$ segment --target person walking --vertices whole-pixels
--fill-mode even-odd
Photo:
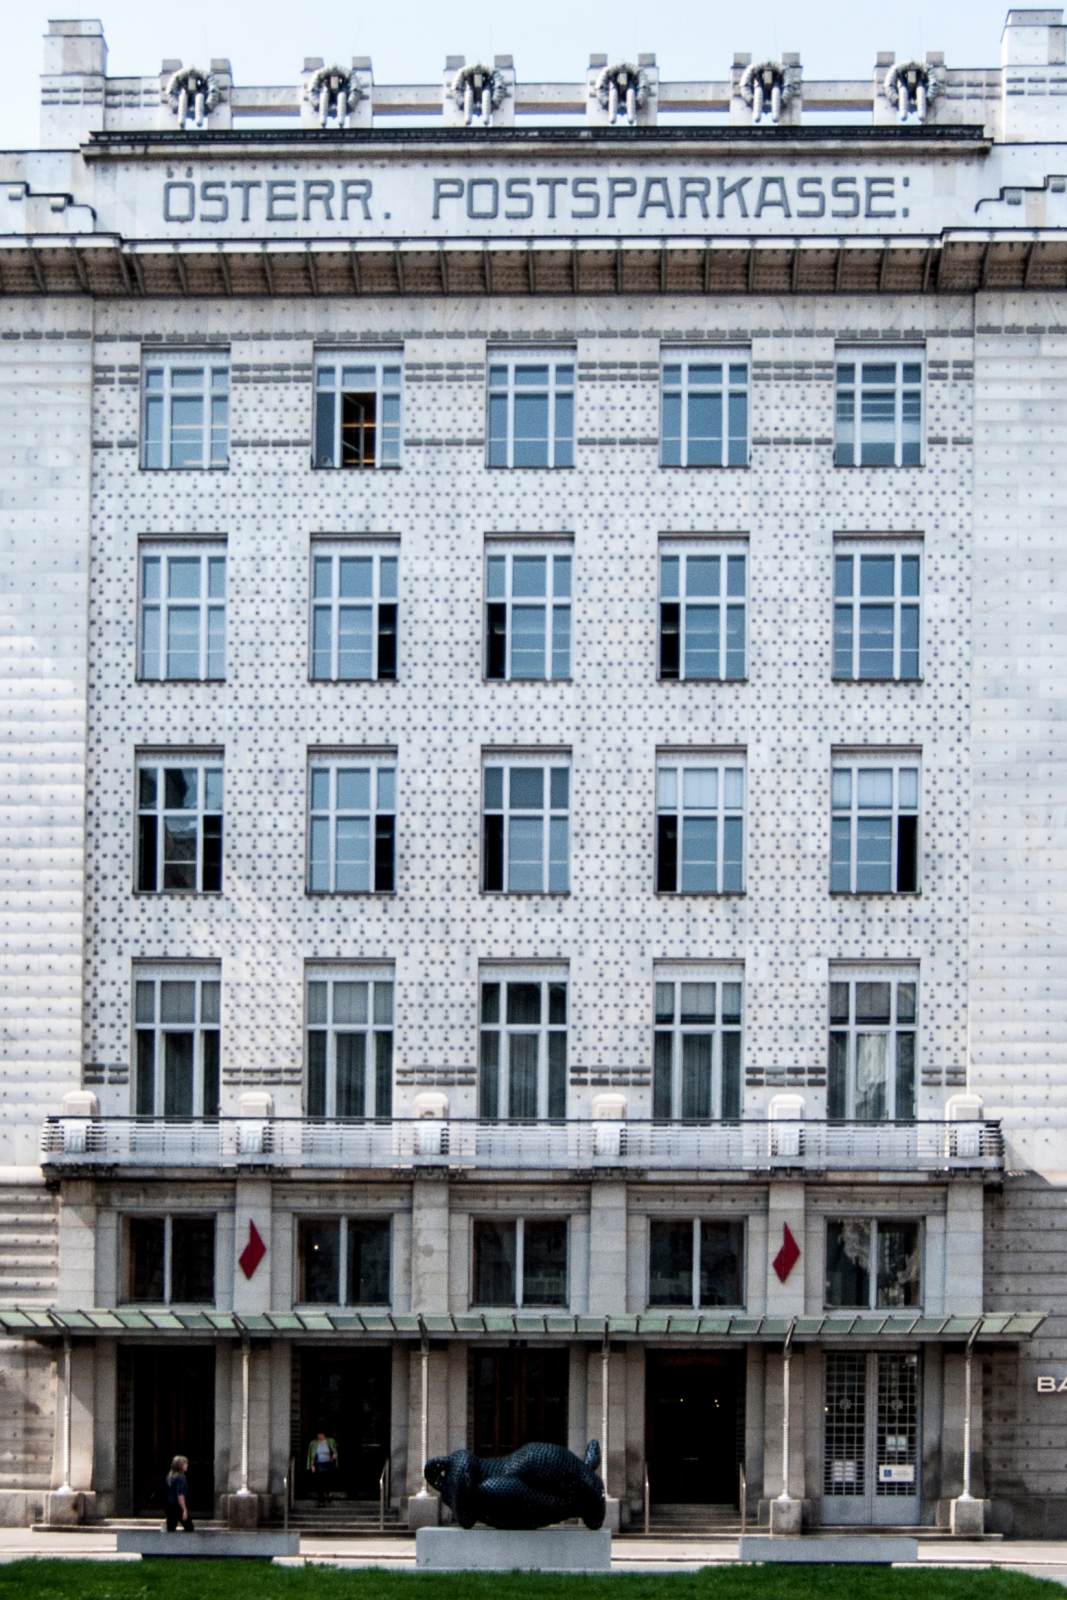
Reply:
[[[187,1482],[188,1458],[177,1454],[173,1459],[166,1480],[166,1527],[168,1532],[175,1532],[179,1524],[184,1532],[194,1532],[194,1527],[188,1508],[188,1486]]]
[[[335,1440],[320,1429],[309,1445],[307,1459],[307,1470],[314,1475],[317,1503],[321,1507],[326,1507],[330,1484],[338,1464],[337,1444]]]

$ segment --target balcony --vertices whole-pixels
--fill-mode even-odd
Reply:
[[[306,1168],[405,1171],[433,1168],[488,1171],[669,1171],[729,1174],[868,1172],[930,1173],[999,1172],[1003,1166],[1003,1139],[998,1121],[931,1121],[900,1123],[752,1120],[714,1122],[578,1119],[513,1124],[447,1117],[341,1120],[267,1116],[208,1119],[60,1116],[49,1118],[42,1131],[42,1165],[54,1170],[191,1168],[217,1170],[251,1166],[272,1170]]]

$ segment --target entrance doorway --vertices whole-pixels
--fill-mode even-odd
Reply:
[[[651,1350],[646,1353],[646,1449],[650,1494],[654,1503],[738,1505],[738,1466],[743,1458],[745,1355],[723,1352],[668,1352]]]
[[[215,1349],[198,1344],[141,1347],[120,1347],[118,1354],[117,1509],[125,1514],[163,1516],[166,1504],[166,1475],[175,1454],[189,1458],[188,1499],[193,1519],[213,1515],[215,1435],[214,1421]]]
[[[919,1425],[920,1359],[918,1353],[894,1351],[888,1353],[829,1351],[825,1355],[824,1446],[822,1517],[823,1523],[914,1525],[919,1522],[921,1498],[918,1451]]]
[[[526,1443],[543,1442],[567,1445],[569,1353],[566,1349],[510,1349],[470,1350],[468,1370],[468,1434],[474,1454],[487,1457],[503,1457]]]
[[[378,1497],[380,1476],[390,1450],[391,1394],[391,1349],[303,1350],[294,1352],[292,1453],[295,1460],[295,1494],[299,1499],[315,1496],[314,1478],[306,1465],[309,1444],[320,1429],[337,1442],[338,1464],[330,1492],[354,1499],[370,1499]]]

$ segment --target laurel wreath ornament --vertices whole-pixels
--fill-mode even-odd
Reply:
[[[507,85],[502,73],[482,63],[472,63],[460,67],[452,79],[451,92],[454,103],[463,114],[465,123],[469,126],[476,115],[488,126],[491,122],[493,111],[501,105],[507,93]]]
[[[339,126],[345,126],[350,112],[362,96],[363,91],[353,72],[336,64],[318,68],[308,83],[305,90],[306,99],[316,108],[320,126],[326,127],[331,116],[335,117]]]
[[[646,74],[637,66],[628,62],[620,62],[601,69],[594,83],[593,92],[598,102],[608,115],[609,122],[614,123],[618,116],[620,109],[624,109],[628,124],[633,125],[636,121],[638,110],[648,102],[649,84]]]
[[[215,74],[209,71],[205,72],[194,66],[180,68],[172,74],[162,93],[162,99],[169,104],[180,125],[184,127],[191,113],[195,126],[202,127],[206,116],[214,110],[221,100],[221,89]]]
[[[745,68],[740,81],[740,92],[744,101],[752,110],[754,121],[759,122],[765,114],[769,114],[771,121],[776,124],[779,120],[783,108],[793,96],[793,89],[784,66],[778,62],[770,60],[751,64]]]
[[[883,93],[886,100],[896,108],[901,122],[905,122],[913,111],[920,122],[925,120],[931,103],[940,93],[943,87],[940,75],[926,64],[915,60],[901,63],[895,62],[887,70],[883,83]]]

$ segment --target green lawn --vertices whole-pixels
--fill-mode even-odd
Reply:
[[[695,1573],[614,1575],[610,1577],[469,1574],[447,1575],[337,1569],[328,1567],[280,1568],[255,1563],[187,1560],[110,1563],[43,1559],[0,1565],[0,1600],[558,1600],[749,1600],[1052,1600],[1061,1590],[1024,1575],[997,1570],[891,1570],[859,1567],[712,1567]]]

